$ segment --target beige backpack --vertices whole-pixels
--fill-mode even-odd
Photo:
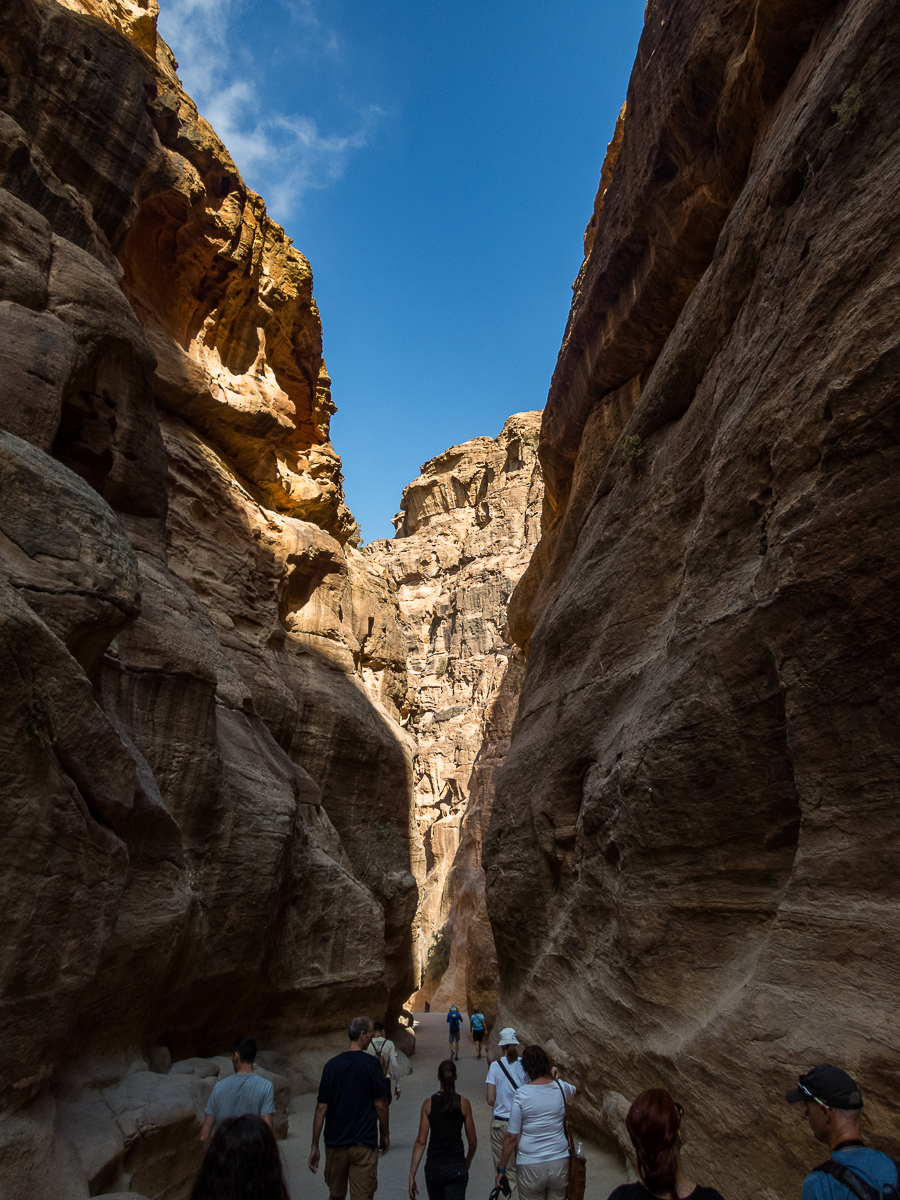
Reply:
[[[379,1062],[382,1067],[383,1073],[385,1078],[390,1078],[390,1057],[386,1063],[383,1056],[387,1040],[385,1036],[380,1036],[381,1046],[379,1049],[375,1044],[377,1039],[373,1039],[370,1044],[375,1048],[375,1052]]]

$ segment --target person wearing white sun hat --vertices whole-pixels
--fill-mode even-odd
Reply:
[[[515,1028],[508,1027],[501,1030],[498,1041],[502,1054],[498,1060],[492,1063],[487,1074],[486,1089],[486,1101],[494,1109],[490,1129],[491,1147],[495,1170],[498,1166],[508,1125],[512,1100],[516,1090],[527,1081],[518,1054],[518,1042]],[[513,1200],[517,1197],[516,1174],[516,1157],[514,1152],[506,1165],[506,1177]]]

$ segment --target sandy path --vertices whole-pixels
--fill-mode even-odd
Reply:
[[[448,1053],[446,1013],[421,1014],[416,1015],[417,1053],[410,1061],[414,1072],[401,1081],[401,1097],[391,1105],[391,1148],[380,1161],[377,1200],[406,1200],[409,1168],[422,1102],[437,1089],[436,1071],[439,1063]],[[488,1063],[485,1055],[478,1062],[474,1044],[463,1037],[458,1065],[458,1091],[471,1100],[478,1137],[478,1150],[472,1164],[466,1200],[487,1200],[493,1184],[493,1172],[489,1136],[491,1112],[484,1099]],[[293,1200],[327,1200],[328,1194],[321,1170],[313,1177],[307,1166],[315,1101],[315,1095],[304,1095],[292,1101],[290,1121],[291,1136],[280,1144]],[[605,1200],[612,1189],[628,1177],[620,1161],[589,1143],[585,1148],[587,1157],[587,1200]],[[428,1200],[421,1165],[417,1176],[421,1200]]]

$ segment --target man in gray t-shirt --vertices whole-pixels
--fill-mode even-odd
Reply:
[[[261,1116],[271,1128],[275,1109],[273,1084],[252,1071],[257,1048],[255,1039],[240,1036],[234,1044],[232,1058],[235,1074],[218,1081],[213,1089],[206,1107],[206,1113],[201,1132],[201,1142],[204,1146],[208,1143],[216,1124],[227,1118],[249,1114]]]

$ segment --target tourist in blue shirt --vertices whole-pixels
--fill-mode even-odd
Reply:
[[[270,1081],[255,1073],[253,1065],[257,1051],[257,1044],[252,1037],[242,1036],[235,1041],[232,1052],[233,1075],[225,1078],[216,1083],[209,1098],[200,1134],[201,1143],[206,1148],[216,1125],[227,1119],[249,1114],[260,1116],[271,1130],[275,1111],[274,1090]]]
[[[886,1155],[867,1147],[860,1136],[860,1118],[863,1102],[859,1086],[846,1072],[829,1064],[824,1064],[799,1077],[799,1086],[785,1092],[785,1098],[790,1104],[803,1103],[806,1117],[815,1139],[830,1148],[831,1158],[812,1171],[803,1182],[801,1200],[854,1200],[854,1196],[896,1197],[900,1173],[895,1163]]]
[[[470,1015],[470,1027],[477,1049],[477,1058],[481,1059],[482,1046],[485,1029],[485,1019],[482,1013],[476,1011]]]

